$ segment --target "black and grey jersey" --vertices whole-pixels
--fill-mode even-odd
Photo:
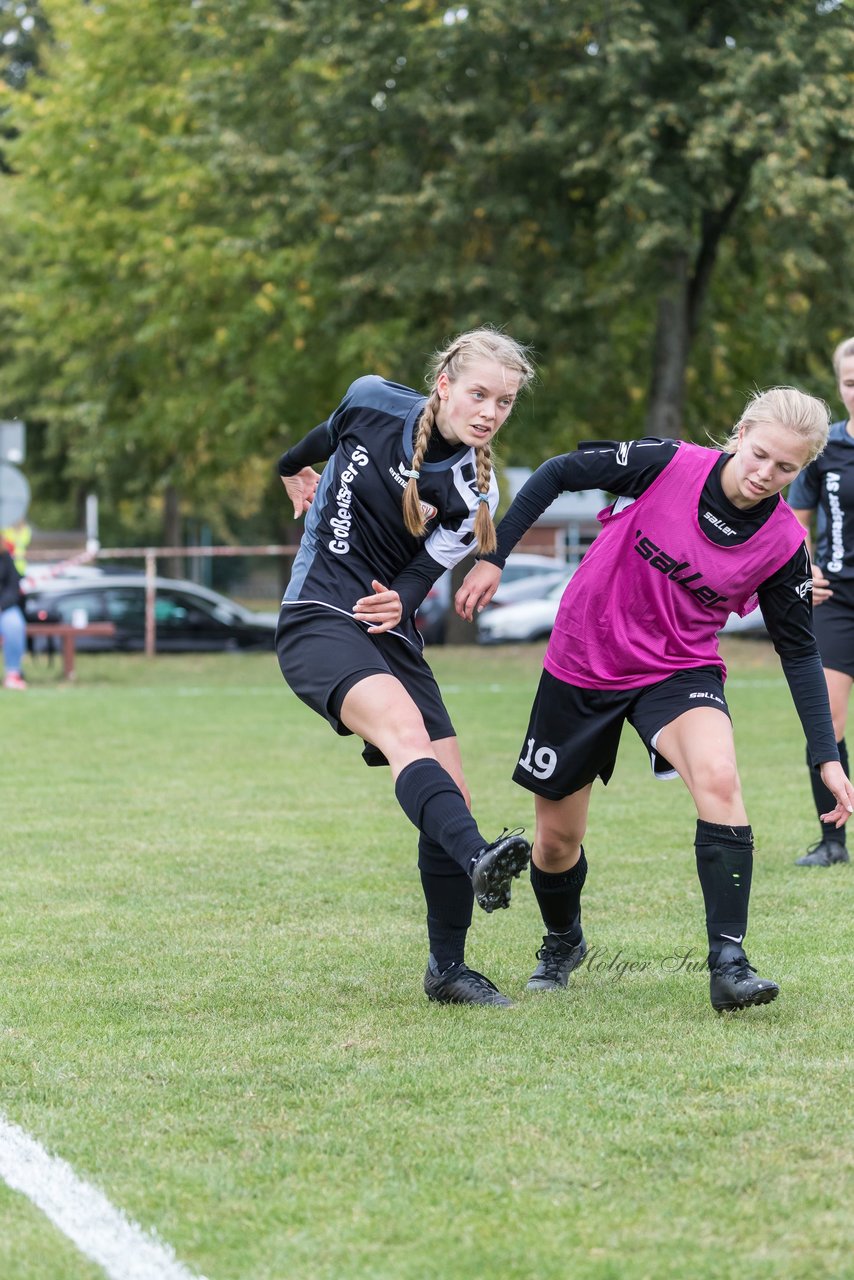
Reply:
[[[474,548],[474,520],[478,503],[475,451],[467,446],[430,450],[419,471],[418,490],[427,526],[426,535],[416,538],[405,529],[401,504],[413,453],[415,427],[426,401],[423,394],[370,374],[356,380],[326,424],[327,461],[309,513],[282,605],[312,601],[350,614],[358,598],[371,594],[373,579],[389,587],[416,557],[425,553],[437,564],[436,576],[455,565]],[[420,647],[420,638],[410,617],[397,632]],[[493,473],[487,498],[493,513],[498,503],[498,487]],[[302,455],[295,449],[298,460],[305,465]]]
[[[816,534],[814,558],[832,584],[840,583],[848,599],[854,597],[854,439],[847,431],[847,421],[840,421],[831,425],[827,446],[822,453],[801,472],[790,488],[788,500],[792,508],[816,511]]]

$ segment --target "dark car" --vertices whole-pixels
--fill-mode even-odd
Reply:
[[[273,649],[278,614],[254,612],[211,590],[188,581],[156,577],[154,610],[157,652],[170,652]],[[80,635],[76,647],[82,651],[142,651],[145,639],[146,578],[141,574],[128,574],[76,579],[56,579],[37,584],[25,594],[23,607],[27,622],[64,623],[81,627],[97,622],[112,622],[116,628],[114,637]],[[46,643],[38,637],[36,645]]]
[[[417,611],[415,618],[415,626],[422,635],[425,645],[444,645],[446,640],[447,617],[450,604],[451,573],[446,571],[431,588]]]

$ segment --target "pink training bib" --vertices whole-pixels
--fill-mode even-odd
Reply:
[[[544,661],[545,668],[557,678],[581,687],[624,689],[651,685],[681,670],[715,664],[727,673],[718,651],[717,633],[732,611],[743,615],[756,606],[756,589],[790,559],[804,539],[806,533],[782,498],[766,523],[744,544],[724,547],[712,542],[700,526],[698,510],[703,485],[720,456],[719,451],[681,441],[672,461],[639,498],[614,514],[609,507],[598,514],[602,528],[564,592]]]

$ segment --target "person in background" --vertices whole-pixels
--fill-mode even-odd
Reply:
[[[24,578],[27,573],[27,553],[32,537],[32,529],[24,515],[17,520],[11,523],[0,531],[0,538],[7,547],[11,554],[20,577]]]
[[[457,612],[469,619],[492,598],[501,576],[501,565],[518,540],[562,490],[602,489],[619,496],[598,518],[603,526],[563,594],[514,780],[535,794],[536,825],[530,880],[547,930],[528,989],[540,991],[562,988],[587,951],[581,924],[581,895],[587,873],[584,839],[593,780],[610,780],[623,724],[629,721],[649,750],[655,776],[682,778],[696,806],[695,857],[705,905],[711,1006],[721,1012],[767,1003],[778,995],[778,984],[758,976],[744,951],[753,864],[753,835],[743,801],[717,635],[732,611],[744,615],[759,603],[809,744],[810,759],[831,795],[823,820],[838,830],[854,810],[854,790],[840,763],[821,665],[811,626],[811,571],[802,528],[780,493],[826,445],[830,416],[824,403],[793,388],[774,388],[752,397],[721,450],[664,438],[592,443],[543,464],[520,491],[498,527],[498,550],[471,569],[455,597]]]
[[[2,687],[12,690],[26,690],[27,684],[21,671],[26,639],[26,624],[20,604],[20,576],[8,546],[4,541],[0,550],[0,633],[3,643],[3,654],[5,673]]]
[[[787,499],[796,517],[807,531],[807,546],[812,550],[812,527],[816,525],[812,572],[813,626],[824,670],[835,736],[842,766],[848,773],[848,754],[845,736],[849,699],[854,677],[854,336],[837,345],[832,360],[840,397],[847,416],[831,424],[828,443],[822,454],[807,465],[791,486]],[[849,862],[845,829],[820,817],[832,806],[831,798],[821,778],[807,756],[812,793],[820,829],[819,840],[797,859],[795,865],[824,868]]]
[[[465,946],[475,898],[486,912],[509,906],[511,881],[527,866],[531,847],[518,831],[487,842],[472,817],[457,737],[414,624],[415,611],[435,581],[474,549],[484,552],[495,547],[494,511],[499,497],[490,453],[493,440],[534,371],[524,348],[499,331],[484,327],[463,334],[434,356],[426,395],[373,374],[356,379],[329,419],[281,456],[278,469],[297,516],[306,515],[305,528],[282,604],[277,635],[278,664],[289,687],[341,735],[356,734],[364,740],[366,764],[390,765],[398,803],[419,832],[418,863],[426,904],[430,952],[423,986],[428,999],[441,1003],[510,1005],[488,978],[465,964]],[[322,478],[312,466],[325,460]]]

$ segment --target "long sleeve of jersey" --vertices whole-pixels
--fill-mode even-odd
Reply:
[[[820,658],[817,650],[815,654],[792,658],[781,658],[781,665],[806,739],[811,764],[814,768],[827,761],[839,760],[839,754],[829,709],[826,683]]]
[[[601,489],[619,496],[636,497],[646,489],[671,461],[679,442],[668,439],[647,438],[630,442],[602,441],[579,445],[576,451],[549,459],[538,468],[519,491],[497,529],[498,546],[496,552],[483,558],[503,568],[507,557],[520,539],[563,491],[578,492],[590,489]]]
[[[398,574],[393,583],[389,584],[390,588],[397,591],[400,596],[403,610],[402,620],[412,617],[423,602],[431,588],[446,570],[445,566],[435,561],[423,547],[408,565]]]
[[[280,478],[294,475],[307,466],[312,466],[319,462],[326,462],[331,455],[333,449],[327,421],[317,426],[300,441],[282,454],[278,461],[277,468]]]
[[[762,584],[758,591],[759,606],[771,640],[778,655],[797,712],[802,724],[812,766],[839,758],[828,702],[826,682],[812,627],[812,610],[810,592],[804,588],[811,585],[811,565],[806,546],[801,546],[784,566]]]

